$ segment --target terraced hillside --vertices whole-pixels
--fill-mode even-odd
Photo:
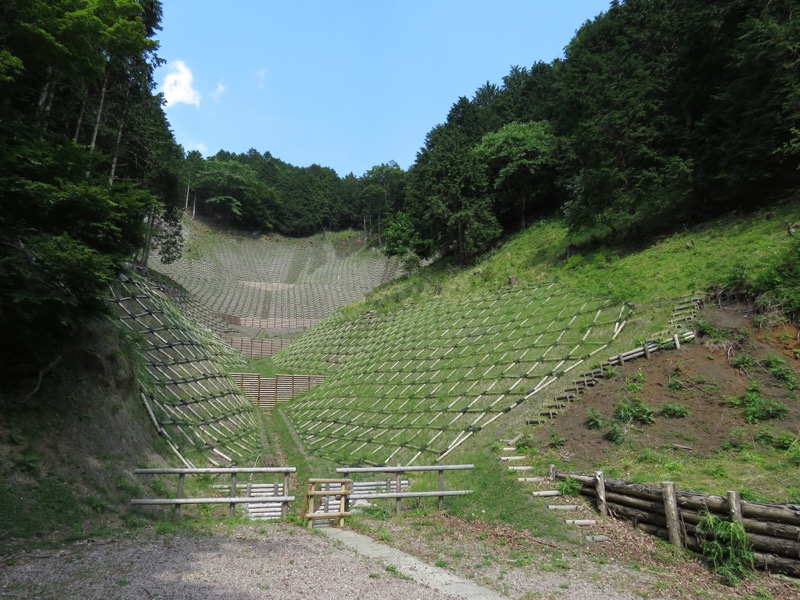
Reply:
[[[443,459],[472,435],[523,403],[533,412],[564,391],[579,374],[604,362],[608,357],[630,349],[631,339],[619,337],[631,312],[630,306],[588,296],[557,282],[485,293],[457,301],[438,297],[387,315],[368,314],[361,320],[330,319],[276,357],[277,364],[299,371],[327,373],[328,381],[293,401],[286,410],[310,451],[343,463],[409,464]]]
[[[137,277],[125,277],[110,290],[115,300],[119,320],[133,334],[142,357],[143,371],[139,376],[142,400],[158,432],[185,465],[190,466],[201,456],[203,467],[206,461],[214,465],[249,464],[263,451],[259,422],[252,404],[227,373],[233,367],[243,365],[244,359],[211,331],[184,316],[161,291]]]
[[[296,334],[316,324],[340,307],[363,298],[367,292],[397,276],[400,272],[398,262],[365,245],[365,240],[356,233],[325,234],[307,239],[221,234],[196,221],[184,224],[187,241],[183,259],[169,265],[162,265],[154,254],[149,267],[165,274],[180,284],[198,301],[244,334],[255,338],[270,335],[284,336]]]

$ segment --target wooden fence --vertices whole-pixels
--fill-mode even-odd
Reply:
[[[257,358],[270,357],[276,354],[284,347],[290,344],[293,340],[282,338],[258,339],[247,337],[228,337],[224,340],[229,343],[233,348],[249,358]]]
[[[289,479],[291,474],[297,472],[295,467],[256,467],[252,468],[233,467],[229,468],[138,468],[133,471],[135,475],[178,475],[176,498],[148,499],[134,499],[130,501],[130,505],[142,505],[146,506],[161,505],[171,505],[175,507],[175,517],[180,518],[182,504],[229,504],[229,516],[235,516],[235,509],[237,504],[264,504],[266,499],[262,496],[238,496],[238,489],[237,478],[239,474],[275,474],[284,476],[281,489],[285,492],[289,489]],[[230,475],[229,496],[225,497],[184,498],[185,475],[202,475],[200,474],[219,475]],[[280,503],[281,507],[280,517],[287,517],[289,504],[296,497],[287,495],[270,495],[269,503]]]
[[[348,501],[358,500],[391,499],[396,499],[395,510],[398,515],[401,511],[401,503],[403,498],[415,498],[438,497],[438,510],[443,510],[444,497],[470,494],[473,490],[445,490],[444,483],[444,471],[465,470],[470,470],[474,468],[472,464],[462,465],[407,466],[385,467],[345,467],[336,469],[344,478],[348,478],[352,474],[383,474],[394,475],[393,485],[387,485],[389,491],[381,490],[379,484],[375,484],[378,489],[354,492],[349,495]],[[438,486],[436,491],[401,491],[404,483],[403,475],[416,472],[434,472],[438,472]]]
[[[678,490],[672,482],[663,482],[660,486],[636,484],[604,477],[601,471],[591,475],[557,470],[551,466],[550,475],[552,479],[574,478],[581,482],[581,494],[594,498],[600,514],[632,520],[638,528],[648,533],[668,539],[672,544],[702,552],[697,526],[706,511],[726,519],[741,522],[753,548],[757,566],[786,573],[795,577],[800,576],[800,506],[788,504],[768,504],[743,500],[737,491],[729,491],[725,497]]]
[[[325,380],[325,376],[317,375],[278,375],[274,378],[264,378],[257,374],[247,373],[235,373],[231,375],[238,386],[242,388],[246,396],[257,406],[265,410],[271,410],[279,402],[288,401],[295,396],[312,388]]]

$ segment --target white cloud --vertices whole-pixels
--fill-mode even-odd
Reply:
[[[173,70],[165,76],[163,86],[163,91],[167,107],[174,104],[183,103],[193,105],[199,107],[201,97],[199,92],[193,88],[193,76],[190,70],[183,61],[175,61],[174,63],[170,63],[169,68]]]
[[[192,144],[192,148],[189,148],[192,150],[196,150],[200,152],[200,153],[204,155],[208,155],[208,148],[206,144],[201,142],[199,143]]]
[[[212,95],[213,99],[215,102],[219,101],[220,96],[226,91],[223,80],[220,80],[217,86]]]

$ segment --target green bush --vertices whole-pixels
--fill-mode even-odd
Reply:
[[[712,570],[719,575],[726,585],[734,586],[743,578],[747,577],[754,568],[754,559],[752,547],[742,524],[737,521],[726,521],[716,515],[706,512],[698,523],[697,532],[701,543],[703,556],[707,559]]]
[[[662,406],[660,413],[663,416],[669,418],[683,418],[689,416],[690,412],[687,407],[682,404],[678,403],[669,403]]]
[[[586,427],[590,429],[599,429],[605,426],[605,421],[600,412],[594,409],[590,408],[587,411],[587,418],[585,422]]]
[[[643,403],[641,399],[637,398],[626,398],[617,404],[615,414],[616,419],[622,422],[636,421],[644,425],[652,424],[655,420],[655,410]]]

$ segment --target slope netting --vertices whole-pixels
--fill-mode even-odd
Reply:
[[[124,277],[111,288],[120,321],[134,333],[143,359],[143,372],[139,377],[143,402],[159,433],[187,466],[192,466],[192,457],[201,456],[213,465],[236,464],[252,461],[261,451],[260,431],[254,407],[226,371],[244,364],[244,358],[210,330],[188,319],[173,305],[165,294],[138,277]]]
[[[332,319],[319,326],[278,355],[278,363],[299,371],[328,373],[327,381],[291,403],[287,411],[308,449],[320,455],[345,463],[407,464],[442,459],[476,432],[516,406],[583,367],[602,362],[629,317],[630,307],[593,298],[557,283],[503,291],[460,301],[437,299],[388,316],[368,315],[358,323]]]
[[[288,334],[307,329],[345,305],[361,299],[371,290],[399,275],[399,262],[395,259],[389,259],[375,250],[354,245],[349,247],[318,238],[311,240],[243,238],[231,238],[230,243],[210,245],[200,253],[192,253],[169,265],[160,264],[155,254],[150,261],[151,268],[164,273],[182,285],[202,304],[218,314],[242,318],[227,321],[249,328],[276,330]]]

